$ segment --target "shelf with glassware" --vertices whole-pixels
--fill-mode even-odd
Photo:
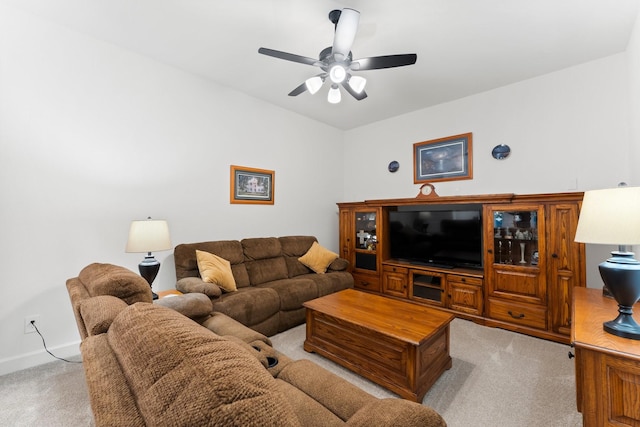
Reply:
[[[350,269],[354,279],[354,286],[359,289],[376,292],[380,292],[381,288],[379,269],[378,240],[380,208],[370,207],[360,203],[346,203],[340,204],[340,236],[341,256],[350,262]]]
[[[538,266],[539,260],[537,218],[538,213],[535,209],[534,211],[497,211],[493,212],[494,233],[493,237],[494,241],[494,263],[511,265],[530,266]]]

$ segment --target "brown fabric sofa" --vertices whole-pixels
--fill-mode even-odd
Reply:
[[[66,282],[82,338],[81,349],[92,409],[97,426],[337,426],[446,426],[444,420],[433,409],[402,399],[378,399],[308,360],[294,361],[272,348],[268,338],[223,314],[211,313],[211,300],[204,295],[196,294],[165,298],[152,303],[150,288],[145,280],[127,269],[107,264],[90,264],[78,276]],[[195,321],[173,309],[169,305],[193,317]]]
[[[174,250],[175,267],[177,280],[176,288],[184,293],[199,292],[204,293],[211,298],[215,312],[223,313],[245,325],[265,335],[270,336],[305,322],[305,310],[302,304],[309,300],[348,288],[353,288],[353,276],[347,270],[348,262],[340,257],[330,264],[325,274],[317,274],[297,260],[305,254],[317,239],[312,236],[284,236],[286,237],[251,238],[229,241],[217,241],[183,244],[176,246]],[[203,282],[200,276],[196,256],[196,250],[212,253],[229,261],[238,290],[234,292],[224,292],[215,284]]]

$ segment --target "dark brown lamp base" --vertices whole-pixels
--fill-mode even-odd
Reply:
[[[149,283],[150,287],[152,287],[152,284],[156,277],[159,271],[160,267],[160,262],[155,259],[151,253],[148,253],[144,260],[139,264],[139,271],[141,276]],[[158,295],[152,290],[153,299],[155,300],[158,299]]]

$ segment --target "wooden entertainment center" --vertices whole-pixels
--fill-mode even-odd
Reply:
[[[434,193],[423,196],[422,191],[415,199],[370,200],[361,202],[338,203],[340,230],[340,256],[350,261],[356,289],[439,308],[455,315],[487,326],[498,327],[564,343],[570,342],[573,287],[585,286],[585,245],[574,241],[583,192],[525,195],[507,194],[439,197]],[[481,249],[482,265],[473,268],[415,262],[411,260],[393,258],[389,240],[392,224],[389,219],[391,212],[416,209],[437,209],[441,206],[463,206],[476,206],[481,212]]]

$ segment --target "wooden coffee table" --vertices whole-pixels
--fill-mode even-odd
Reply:
[[[409,400],[421,402],[425,394],[445,370],[451,368],[449,324],[455,316],[439,310],[364,292],[349,289],[306,302],[306,338],[303,348],[309,352],[315,352],[388,389]]]

